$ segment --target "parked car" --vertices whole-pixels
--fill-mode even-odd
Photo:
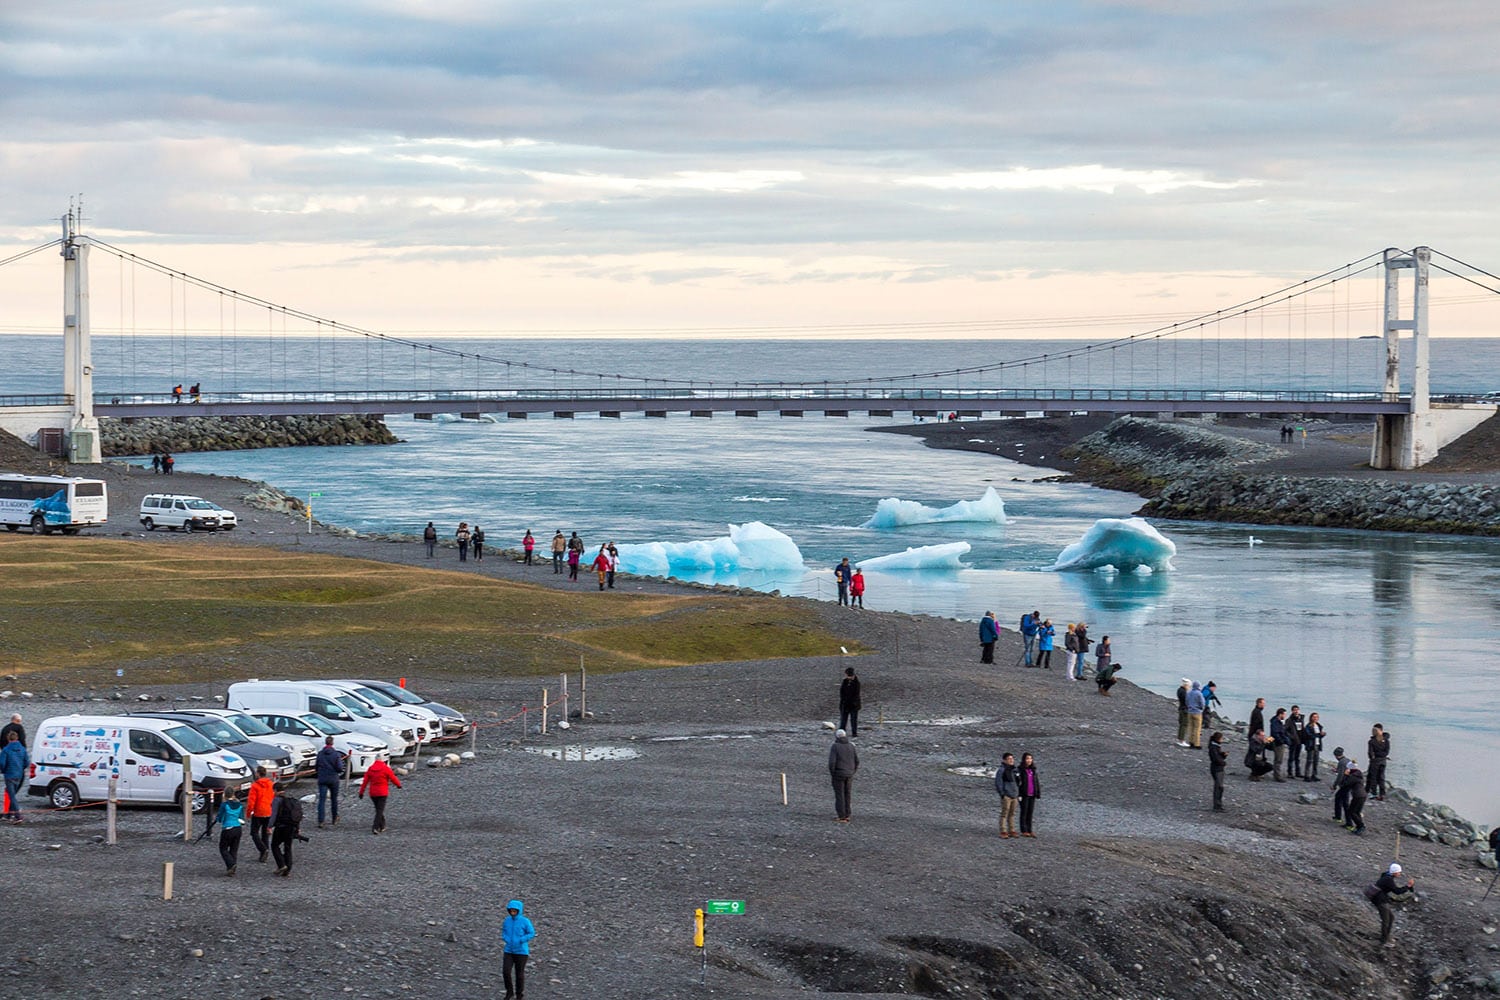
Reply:
[[[250,740],[228,723],[218,718],[180,713],[128,713],[127,717],[156,718],[179,722],[196,730],[219,747],[239,755],[254,768],[265,767],[274,779],[284,781],[293,781],[297,776],[297,768],[290,754],[279,746]]]
[[[470,726],[464,715],[457,710],[446,705],[424,698],[410,689],[390,682],[367,680],[350,680],[346,683],[356,684],[384,694],[400,704],[423,708],[435,714],[444,726],[439,741],[454,741],[468,734]]]
[[[356,776],[364,774],[375,760],[389,753],[389,745],[384,741],[372,736],[351,731],[314,713],[268,712],[257,712],[252,717],[279,735],[302,736],[315,740],[321,748],[326,737],[333,736],[335,749],[349,758],[352,774]]]
[[[153,531],[158,527],[165,527],[172,531],[217,530],[221,522],[217,509],[207,501],[195,496],[172,494],[150,494],[142,498],[139,513],[140,523],[149,531]]]
[[[340,680],[325,680],[324,683],[337,687],[360,699],[370,710],[396,720],[406,719],[417,728],[419,740],[425,743],[435,741],[442,736],[444,727],[441,719],[433,712],[425,707],[405,705],[382,692],[373,689],[358,681]]]
[[[278,733],[248,714],[230,709],[179,709],[181,714],[211,717],[222,719],[243,735],[246,739],[276,746],[284,750],[291,756],[300,777],[311,774],[316,770],[316,754],[323,744],[320,737],[316,742],[309,738],[293,734]]]
[[[168,719],[138,717],[73,715],[46,719],[37,728],[27,786],[28,795],[47,797],[54,808],[65,809],[87,802],[107,800],[109,778],[117,777],[117,796],[121,802],[178,804],[183,790],[183,756],[191,755],[193,762],[192,800],[194,812],[204,811],[210,791],[236,790],[253,779],[249,763],[237,754],[221,749],[191,726]]]
[[[223,507],[211,500],[204,500],[217,512],[219,519],[219,529],[225,531],[233,531],[237,526],[237,516],[235,512]]]
[[[391,721],[370,710],[358,699],[339,688],[321,683],[298,681],[248,681],[229,685],[226,704],[231,708],[254,713],[268,711],[316,714],[348,730],[374,736],[386,742],[393,754],[403,754],[417,744],[416,728]]]

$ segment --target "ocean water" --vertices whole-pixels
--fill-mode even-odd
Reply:
[[[1153,522],[1178,548],[1170,569],[1146,575],[1051,571],[1058,554],[1102,517],[1127,517],[1141,505],[1138,497],[1082,485],[1039,482],[1048,472],[985,455],[929,449],[907,436],[869,433],[890,420],[809,417],[435,421],[390,419],[403,444],[379,448],[313,448],[179,455],[179,469],[263,479],[304,497],[315,490],[318,519],[368,530],[416,531],[430,519],[450,532],[460,519],[483,525],[492,546],[514,546],[528,527],[543,545],[555,529],[577,530],[591,546],[721,538],[734,525],[760,521],[788,535],[802,552],[802,567],[777,573],[706,572],[699,577],[832,600],[832,566],[845,555],[855,562],[920,546],[968,543],[961,568],[868,572],[867,606],[975,620],[992,609],[1007,629],[1034,607],[1059,625],[1084,618],[1095,638],[1108,633],[1128,679],[1168,694],[1183,676],[1215,681],[1230,716],[1245,719],[1256,697],[1321,713],[1331,738],[1362,760],[1371,722],[1393,731],[1392,779],[1485,823],[1500,821],[1495,785],[1451,764],[1455,754],[1486,762],[1500,752],[1500,702],[1490,658],[1500,639],[1500,540],[1180,522]],[[510,342],[481,346],[583,370],[711,378],[895,374],[1057,349],[1055,344],[936,343]],[[1434,342],[1434,392],[1492,392],[1500,355],[1499,341]],[[1005,505],[1005,521],[924,523],[884,529],[863,527],[887,497],[938,507],[980,499],[991,486]],[[34,350],[10,355],[22,360],[4,391],[27,391],[54,369]],[[213,368],[217,344],[205,341],[194,349],[201,362],[192,377],[210,389],[250,375]],[[1299,375],[1308,388],[1345,388],[1342,371]],[[104,371],[120,392],[160,389]],[[1004,705],[955,704],[954,713],[1004,713]],[[1162,738],[1175,737],[1175,711],[1163,706]],[[1370,349],[1369,383],[1374,386],[1375,342],[1359,340],[1350,350]],[[369,374],[349,369],[353,381],[323,388],[359,388]],[[391,384],[411,377],[396,364],[383,375]],[[96,348],[96,366],[107,366],[109,350]],[[953,654],[978,657],[973,646]]]

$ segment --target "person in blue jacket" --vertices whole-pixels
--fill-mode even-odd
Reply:
[[[1023,615],[1019,623],[1019,630],[1023,636],[1024,646],[1024,665],[1028,667],[1032,666],[1032,660],[1035,647],[1037,633],[1039,629],[1041,620],[1039,611],[1035,610],[1029,614]]]
[[[519,899],[511,899],[507,905],[507,916],[502,924],[503,955],[502,968],[506,1000],[524,1000],[524,971],[529,955],[529,943],[537,936],[533,923],[523,915],[523,902]]]
[[[1037,629],[1036,634],[1038,642],[1038,656],[1037,665],[1050,670],[1050,660],[1054,647],[1055,629],[1050,620],[1046,619]]]
[[[834,568],[834,575],[837,587],[838,604],[844,606],[849,605],[849,586],[852,576],[852,567],[847,556]]]
[[[14,730],[7,734],[7,740],[0,752],[0,773],[4,779],[4,787],[9,799],[9,810],[5,817],[12,823],[21,823],[21,809],[19,803],[19,791],[25,779],[30,760],[25,745]]]
[[[990,664],[994,662],[994,648],[999,636],[999,629],[993,611],[986,611],[979,624],[979,639],[982,651],[980,662]]]
[[[218,809],[217,819],[221,826],[219,849],[226,868],[226,876],[232,877],[236,874],[237,861],[245,820],[245,805],[241,800],[237,791],[224,798]]]

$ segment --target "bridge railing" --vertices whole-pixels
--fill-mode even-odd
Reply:
[[[22,395],[0,395],[0,408],[21,407],[59,407],[66,406],[71,407],[74,397],[70,394],[24,394]]]

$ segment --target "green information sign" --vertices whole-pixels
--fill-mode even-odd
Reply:
[[[313,492],[309,494],[311,498],[318,498],[324,495],[320,492]]]
[[[704,906],[705,915],[743,915],[746,911],[746,902],[742,900],[707,900]]]

